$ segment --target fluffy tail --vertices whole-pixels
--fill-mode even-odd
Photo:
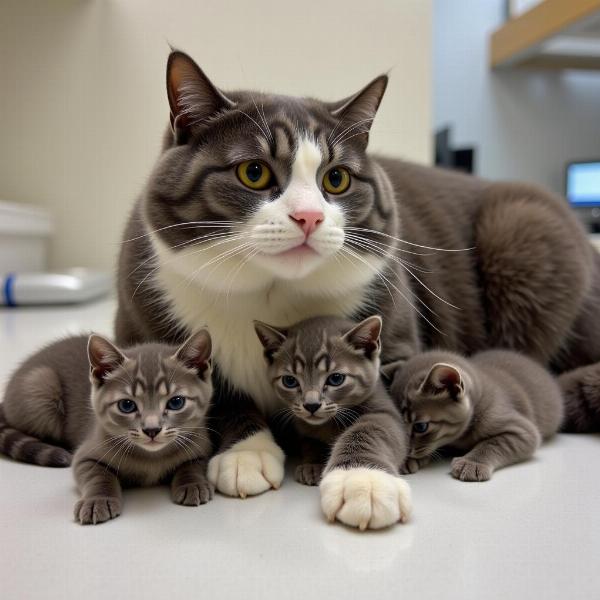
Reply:
[[[26,434],[14,428],[6,421],[3,407],[0,403],[0,453],[4,454],[18,461],[38,465],[52,467],[66,467],[70,466],[72,458],[72,454],[63,448],[46,443],[36,438]]]
[[[600,362],[570,371],[559,376],[558,380],[561,387],[565,403],[565,413],[562,431],[578,433],[600,432]]]

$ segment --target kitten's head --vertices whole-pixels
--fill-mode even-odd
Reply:
[[[205,418],[212,394],[211,371],[211,338],[206,330],[200,330],[192,336],[179,348],[157,343],[147,343],[123,352],[106,339],[98,335],[91,335],[88,344],[88,353],[92,386],[92,406],[98,421],[107,434],[135,443],[139,447],[148,452],[159,451],[173,443],[183,446],[208,438],[204,430]]]
[[[437,449],[454,441],[463,433],[472,415],[472,407],[468,392],[469,378],[458,366],[444,363],[429,364],[428,368],[418,369],[409,379],[401,396],[401,412],[410,429],[410,439],[409,458],[424,458]]]
[[[319,317],[305,320],[287,329],[278,328],[259,322],[255,322],[255,329],[264,349],[269,378],[279,399],[296,417],[312,425],[318,425],[335,418],[342,424],[355,414],[351,408],[361,404],[371,395],[377,383],[379,375],[380,334],[382,322],[380,316],[371,316],[357,325],[346,320],[333,317]]]
[[[378,235],[390,233],[396,221],[392,211],[393,194],[386,174],[366,153],[369,131],[387,84],[387,76],[379,76],[358,93],[337,103],[244,91],[225,93],[216,87],[187,54],[176,51],[170,54],[167,69],[167,90],[171,113],[171,127],[163,152],[150,179],[145,196],[145,216],[155,249],[169,267],[211,288],[234,291],[262,288],[277,279],[302,280],[302,290],[334,285],[349,290],[374,278],[374,268],[382,264],[385,244],[394,243],[388,238],[375,237],[382,245],[363,243],[374,235],[363,229],[377,230]]]

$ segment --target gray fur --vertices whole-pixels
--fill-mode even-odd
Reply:
[[[370,317],[358,324],[351,321],[334,317],[317,317],[306,320],[284,329],[257,322],[254,327],[264,347],[268,373],[274,389],[283,407],[275,418],[275,424],[290,422],[300,437],[301,464],[296,469],[296,480],[306,485],[318,485],[322,474],[335,468],[376,467],[396,475],[406,456],[406,432],[399,414],[379,377],[381,318]],[[292,376],[298,382],[298,387],[289,388],[284,385],[284,378]],[[340,386],[328,382],[333,375],[343,375],[344,379]]]
[[[401,375],[396,377],[392,388],[395,397],[401,398],[401,411],[411,430],[409,456],[404,467],[404,472],[414,472],[427,463],[440,447],[449,447],[467,453],[453,460],[451,472],[454,477],[463,481],[487,481],[496,469],[531,458],[541,442],[557,432],[563,420],[563,403],[559,386],[550,373],[537,363],[515,352],[498,350],[480,352],[469,359],[444,351],[431,351],[415,357],[408,362]]]
[[[343,207],[349,220],[339,261],[384,256],[386,263],[363,290],[364,302],[355,315],[336,315],[360,319],[377,311],[386,322],[381,360],[390,376],[421,348],[442,347],[465,355],[496,346],[513,349],[532,357],[562,373],[600,361],[600,320],[596,315],[600,299],[600,260],[565,201],[539,188],[523,184],[491,183],[476,178],[366,154],[369,126],[385,89],[385,77],[378,78],[354,97],[337,103],[249,92],[220,93],[189,57],[174,51],[169,60],[167,77],[172,127],[166,134],[163,150],[127,225],[119,263],[119,306],[116,321],[116,340],[123,345],[152,340],[181,341],[187,333],[185,324],[172,316],[173,293],[156,283],[156,254],[148,235],[153,229],[165,244],[175,249],[206,241],[227,230],[227,225],[211,226],[210,222],[244,221],[260,203],[277,198],[289,183],[292,156],[299,137],[309,135],[318,141],[330,164],[351,164],[354,176],[348,193],[326,199]],[[247,433],[267,426],[266,422],[243,389],[230,392],[227,372],[221,372],[216,397],[226,446]],[[235,156],[253,156],[271,165],[277,184],[259,193],[243,188],[235,177]],[[581,370],[569,375],[570,410],[581,431],[598,427],[599,402],[579,393]],[[319,307],[337,291],[326,287],[306,299],[317,315],[326,312]],[[198,229],[184,225],[192,220],[206,223]],[[336,133],[353,128],[336,140]],[[471,250],[447,252],[434,249]]]
[[[206,467],[211,448],[206,422],[212,391],[210,360],[210,335],[204,330],[195,334],[180,347],[151,343],[120,350],[107,340],[97,335],[66,338],[53,343],[27,359],[9,380],[0,414],[0,451],[14,459],[41,465],[61,467],[73,463],[74,475],[82,497],[75,507],[75,518],[83,524],[103,522],[121,513],[121,485],[151,485],[170,480],[172,498],[178,504],[195,505],[207,502],[212,497],[212,489],[206,478]],[[177,395],[185,396],[185,403],[180,410],[166,410],[167,401]],[[119,411],[118,400],[133,400],[138,408],[129,415]]]

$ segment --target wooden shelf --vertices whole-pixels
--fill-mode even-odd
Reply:
[[[492,34],[490,42],[490,63],[492,68],[522,67],[533,68],[576,69],[600,69],[600,0],[545,0],[530,10],[506,23]]]

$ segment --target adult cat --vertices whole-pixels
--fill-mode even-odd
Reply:
[[[216,88],[189,56],[175,50],[167,60],[167,90],[172,119],[162,152],[129,221],[119,263],[119,305],[116,323],[117,343],[128,344],[151,339],[178,341],[200,325],[208,325],[213,336],[215,365],[223,380],[217,395],[223,433],[221,450],[211,463],[211,475],[220,492],[245,497],[281,484],[283,455],[267,429],[265,415],[275,407],[275,399],[263,372],[262,349],[252,327],[255,319],[283,326],[321,313],[361,319],[377,311],[385,320],[382,361],[389,375],[422,347],[441,347],[465,354],[497,345],[521,351],[562,371],[600,361],[600,321],[594,313],[600,299],[600,260],[564,201],[537,188],[515,184],[493,184],[472,177],[366,155],[369,129],[385,90],[387,78],[381,75],[354,96],[337,102],[245,92],[225,93]],[[577,387],[582,378],[594,381],[600,369],[594,364],[567,381],[573,396],[567,408],[567,424],[583,430],[595,424],[600,406],[592,385]],[[388,493],[383,485],[373,499]]]

